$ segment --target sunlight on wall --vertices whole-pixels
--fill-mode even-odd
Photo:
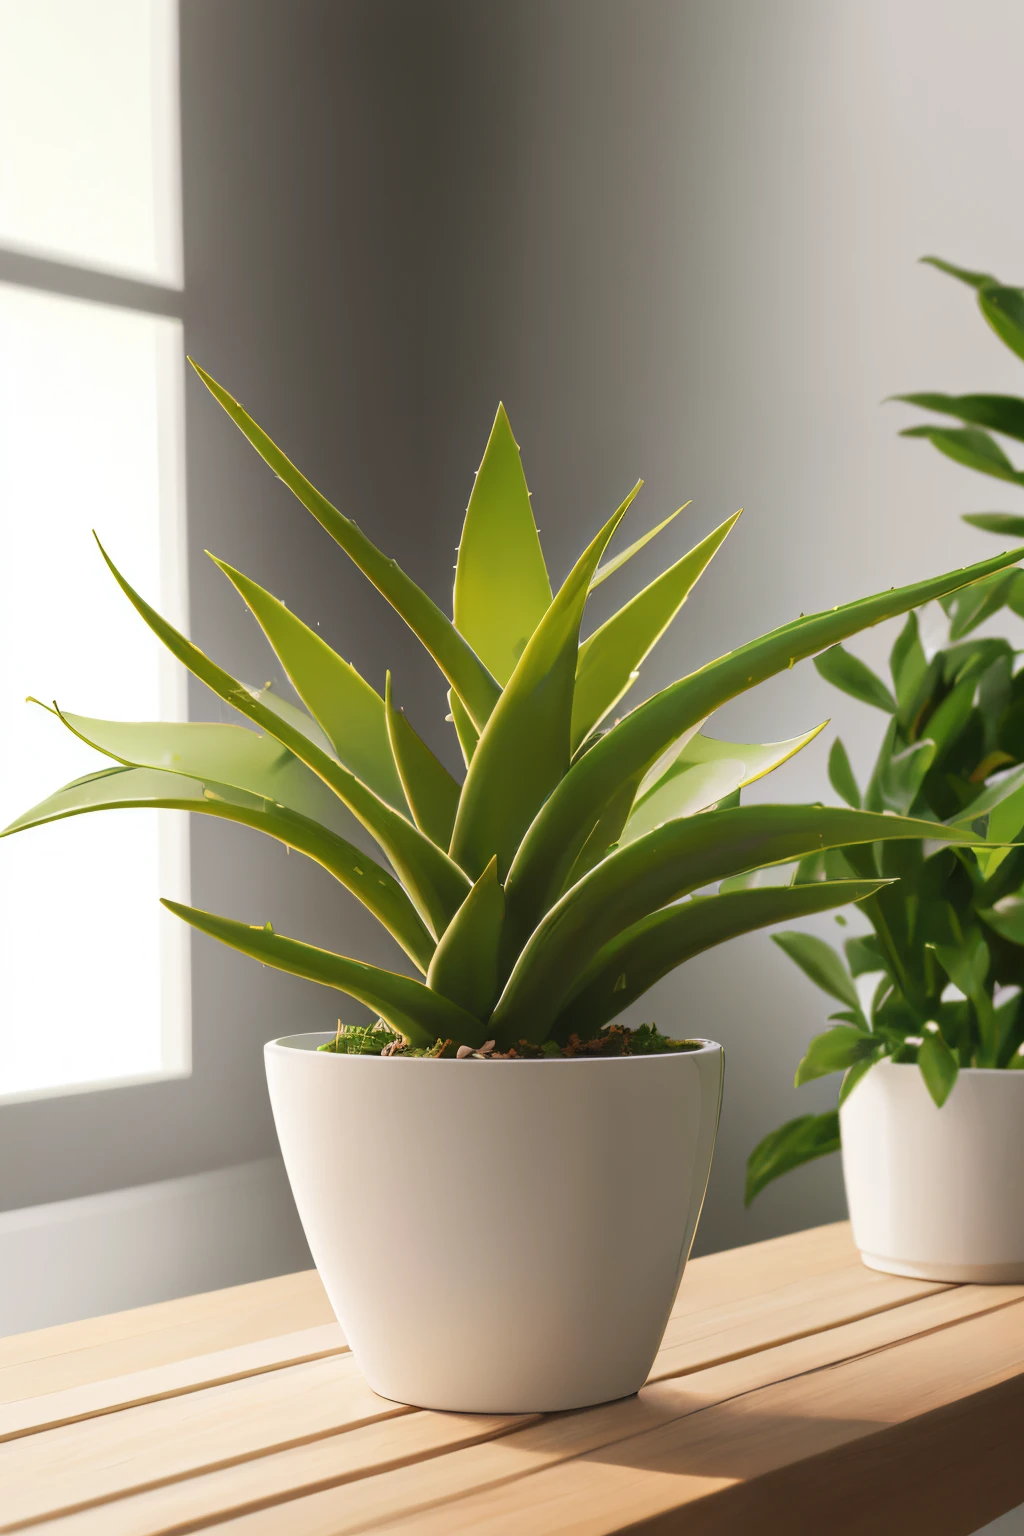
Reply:
[[[183,329],[181,319],[144,312],[148,300],[126,276],[152,282],[156,309],[182,288],[176,0],[0,0],[0,253],[22,257],[16,282],[0,282],[0,755],[0,826],[71,779],[112,766],[24,697],[28,693],[86,715],[158,720],[185,717],[185,679],[118,591],[90,535],[94,527],[129,579],[181,628],[186,625],[183,441]],[[188,936],[158,904],[159,895],[188,896],[187,828],[182,815],[127,811],[76,818],[0,842],[0,1100],[189,1070]],[[50,292],[58,260],[65,271],[106,271],[112,303],[103,304]]]
[[[180,184],[177,92],[176,7],[172,0],[0,0],[0,245],[177,287],[181,286]]]
[[[28,692],[85,715],[155,719],[184,714],[184,681],[113,582],[89,533],[95,526],[116,563],[181,624],[183,604],[179,504],[181,323],[0,285],[0,481],[4,558],[0,587],[0,709],[5,739],[0,761],[0,822],[6,823],[71,778],[112,766],[41,709],[23,702]],[[184,887],[186,843],[173,814],[124,811],[79,818],[28,832],[0,843],[0,972],[4,997],[0,1028],[0,1094],[183,1067],[181,980],[160,999],[161,972],[180,977],[188,948],[179,925],[157,905],[157,897]]]

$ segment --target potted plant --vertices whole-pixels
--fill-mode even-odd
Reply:
[[[740,787],[778,766],[818,733],[771,745],[726,744],[700,730],[719,704],[858,630],[1005,568],[1014,554],[793,622],[706,665],[610,723],[608,719],[736,520],[729,518],[581,642],[586,598],[665,526],[664,522],[609,559],[605,552],[638,487],[598,531],[553,597],[514,437],[500,407],[469,500],[459,551],[452,620],[307,481],[232,397],[203,372],[207,386],[265,460],[408,622],[444,674],[466,774],[459,783],[437,759],[396,704],[388,677],[381,695],[278,600],[239,571],[218,562],[261,625],[304,707],[295,707],[228,674],[163,619],[104,556],[123,592],[172,653],[252,726],[125,724],[54,713],[118,765],[67,785],[7,831],[111,806],[171,806],[227,818],[261,830],[321,863],[384,923],[419,976],[375,967],[251,924],[168,902],[193,927],[262,962],[338,989],[368,1005],[377,1022],[332,1033],[287,1035],[266,1047],[270,1096],[295,1199],[328,1294],[369,1381],[382,1395],[431,1408],[502,1412],[565,1409],[633,1393],[645,1380],[672,1306],[704,1197],[721,1101],[722,1048],[705,1040],[674,1038],[702,1020],[624,1028],[617,1015],[678,963],[741,932],[872,895],[885,881],[878,875],[770,891],[701,894],[714,882],[759,865],[829,847],[922,836],[922,823],[853,808],[737,805]],[[337,827],[337,806],[356,816],[391,867],[352,846]],[[954,845],[978,842],[972,829],[952,826],[937,834]]]
[[[1024,1280],[1024,1210],[1012,1171],[1024,1160],[1024,1000],[1024,847],[944,848],[909,842],[831,850],[797,869],[796,881],[886,874],[900,877],[858,904],[872,931],[847,938],[843,955],[811,933],[774,934],[775,941],[838,1006],[829,1029],[812,1041],[796,1072],[797,1084],[842,1071],[837,1111],[797,1117],[766,1137],[749,1156],[747,1204],[772,1178],[840,1147],[854,1239],[870,1267],[931,1280],[996,1282]],[[988,831],[990,840],[1010,844],[1024,832],[1024,676],[1017,649],[1005,638],[975,632],[1004,606],[1024,614],[1024,572],[1008,569],[942,600],[948,627],[947,644],[927,652],[912,612],[889,657],[892,688],[839,645],[816,659],[828,681],[891,717],[869,782],[862,797],[841,740],[831,747],[828,776],[845,804]],[[903,435],[926,438],[953,460],[1013,484],[1024,483],[991,432],[1024,441],[1024,400],[1000,395],[953,396],[929,393],[896,398],[961,420],[962,426],[927,424],[906,429]],[[930,257],[932,264],[976,288],[981,312],[1010,349],[1024,359],[1024,291]],[[997,533],[1024,531],[1024,517],[980,512],[964,520]]]

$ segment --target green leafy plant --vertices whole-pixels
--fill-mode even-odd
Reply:
[[[921,837],[922,823],[859,809],[737,804],[739,789],[784,762],[818,733],[771,745],[728,744],[702,735],[703,723],[725,701],[866,627],[1005,569],[1017,553],[797,620],[698,669],[609,723],[640,667],[737,520],[731,516],[581,641],[587,598],[666,525],[660,524],[613,557],[607,549],[640,486],[629,492],[552,594],[515,438],[500,406],[469,500],[456,567],[452,619],[313,487],[229,393],[198,369],[210,391],[271,468],[406,620],[443,673],[466,773],[459,783],[437,759],[394,700],[390,676],[380,694],[277,598],[223,560],[216,563],[259,622],[303,706],[294,706],[229,674],[159,615],[102,552],[122,591],[167,649],[251,725],[120,723],[53,711],[66,726],[117,764],[69,784],[13,823],[8,834],[74,814],[125,806],[173,807],[229,819],[262,831],[323,865],[388,928],[419,976],[384,969],[277,934],[270,923],[254,925],[167,901],[166,906],[198,930],[255,959],[349,994],[374,1010],[380,1024],[337,1036],[336,1048],[522,1054],[577,1050],[606,1033],[616,1050],[669,1049],[666,1036],[635,1030],[632,1043],[604,1030],[624,1008],[680,962],[739,933],[874,895],[888,878],[877,873],[774,890],[704,892],[711,884],[755,867],[835,847]],[[346,840],[340,810],[354,815],[381,849],[381,863]],[[979,841],[972,828],[952,825],[937,834],[953,845]]]
[[[773,935],[775,942],[840,1008],[829,1016],[831,1027],[812,1040],[797,1069],[796,1085],[841,1071],[840,1105],[876,1061],[916,1062],[936,1104],[944,1104],[962,1067],[1024,1068],[1024,848],[955,849],[908,841],[831,850],[799,867],[795,879],[899,877],[858,904],[873,931],[846,939],[842,956],[824,940],[798,931]],[[1005,607],[1024,615],[1024,572],[1009,568],[941,600],[948,622],[948,644],[930,655],[923,648],[916,614],[911,613],[890,654],[891,686],[838,644],[814,662],[828,682],[890,717],[869,782],[861,794],[841,740],[834,741],[828,764],[832,787],[845,804],[949,825],[983,827],[994,843],[1012,843],[1024,831],[1024,669],[1018,669],[1019,652],[1005,639],[974,635],[980,624]],[[924,425],[904,429],[903,436],[928,439],[939,451],[965,466],[1020,486],[1024,481],[991,433],[1024,442],[1024,400],[1009,396],[918,393],[893,398],[960,419],[964,426]],[[796,1117],[758,1144],[748,1161],[746,1203],[780,1174],[840,1148],[839,1111]],[[1003,342],[1024,360],[1024,291],[934,258],[925,260],[977,290],[980,311]],[[995,533],[1024,533],[1024,517],[1002,512],[966,514],[966,522]],[[856,978],[878,976],[864,1007]]]

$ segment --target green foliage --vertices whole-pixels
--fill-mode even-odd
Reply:
[[[308,482],[235,400],[199,370],[211,392],[272,469],[407,621],[447,679],[450,715],[467,768],[461,784],[442,764],[393,700],[389,675],[382,696],[279,599],[231,566],[216,562],[259,622],[302,704],[244,685],[173,628],[103,555],[122,591],[165,646],[250,727],[108,722],[57,713],[59,720],[118,764],[66,786],[12,824],[9,833],[74,814],[116,807],[166,806],[220,816],[253,827],[314,859],[380,919],[424,979],[369,964],[252,925],[168,901],[168,908],[201,932],[254,959],[346,993],[370,1008],[378,1023],[338,1032],[334,1052],[479,1055],[638,1054],[693,1048],[646,1025],[632,1032],[614,1021],[622,1009],[683,960],[743,932],[854,901],[880,902],[908,861],[878,852],[929,835],[961,850],[984,846],[969,819],[945,826],[878,813],[907,798],[924,768],[920,754],[865,797],[865,809],[738,805],[739,790],[805,747],[822,727],[785,742],[740,745],[699,734],[706,719],[726,701],[831,646],[829,667],[891,711],[925,686],[920,659],[907,637],[894,697],[840,646],[858,630],[1007,570],[1013,554],[793,621],[675,682],[604,730],[602,726],[737,520],[729,518],[583,639],[587,597],[673,520],[666,519],[615,556],[606,553],[639,485],[603,525],[552,597],[517,444],[500,407],[470,497],[458,558],[452,619]],[[810,860],[819,872],[792,885],[702,893],[704,887],[786,859]],[[957,679],[985,687],[980,659],[971,651],[934,685],[956,703],[942,735],[944,757],[971,706]],[[380,863],[346,839],[353,815],[379,847]],[[1002,672],[989,689],[1012,713],[1014,680]],[[992,873],[1000,896],[1012,894],[1003,865]],[[943,931],[934,944],[961,945],[964,935]]]
[[[818,1115],[804,1115],[790,1121],[773,1131],[758,1144],[748,1159],[746,1175],[745,1198],[746,1206],[771,1182],[785,1173],[810,1161],[837,1151],[840,1145],[839,1118],[836,1110]]]
[[[831,785],[847,804],[929,820],[939,826],[967,825],[986,832],[990,847],[952,851],[926,842],[852,847],[828,853],[810,878],[894,876],[858,904],[873,932],[847,939],[844,956],[818,938],[803,934],[775,934],[777,942],[820,988],[846,1005],[840,1023],[814,1038],[797,1071],[797,1083],[843,1071],[840,1103],[879,1058],[917,1064],[935,1104],[945,1104],[961,1067],[1024,1067],[1024,846],[1024,784],[1024,668],[1018,667],[1020,654],[1006,639],[968,637],[1004,606],[1024,616],[1024,573],[1007,568],[940,600],[949,621],[948,644],[928,658],[911,612],[889,658],[895,698],[864,665],[837,646],[815,664],[837,687],[892,714],[863,800],[844,748],[836,739],[828,762]],[[1010,395],[917,393],[892,397],[961,423],[914,426],[901,435],[927,438],[940,452],[965,466],[1012,485],[1024,486],[1024,477],[993,435],[1024,443],[1024,400]],[[926,257],[928,263],[973,288],[984,319],[1011,351],[1024,360],[1024,290],[1003,286],[992,276]],[[748,1199],[772,1177],[833,1148],[807,1130],[815,1116],[785,1125],[753,1151],[748,1166]],[[965,516],[976,527],[1012,538],[1024,531],[1024,515],[986,511]],[[870,1005],[864,1012],[853,979],[874,974],[879,977]]]

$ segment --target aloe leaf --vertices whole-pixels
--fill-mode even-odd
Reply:
[[[126,766],[163,770],[229,785],[268,800],[335,830],[344,829],[349,813],[329,787],[277,739],[236,725],[209,723],[122,722],[97,719],[43,706],[84,742]]]
[[[814,935],[796,932],[771,935],[773,940],[816,986],[853,1009],[860,1011],[859,998],[852,979],[838,953],[826,942]]]
[[[634,841],[668,820],[696,814],[769,773],[789,760],[818,736],[825,727],[825,722],[804,735],[783,742],[764,744],[741,744],[717,740],[698,734],[691,737],[665,771],[647,788],[642,784],[620,838],[622,845]]]
[[[624,606],[579,647],[573,704],[571,744],[573,752],[632,686],[638,675],[638,668],[676,616],[690,592],[741,515],[738,511]]]
[[[692,502],[688,501],[622,551],[598,567],[591,581],[589,589],[591,593],[609,577],[617,571],[638,553],[676,518]]]
[[[556,1037],[566,1038],[575,1031],[586,1037],[607,1023],[675,967],[699,953],[738,936],[777,923],[825,911],[870,897],[884,881],[819,881],[799,886],[764,887],[701,897],[656,911],[618,934],[596,953],[555,1023]]]
[[[422,740],[407,719],[403,711],[393,706],[390,671],[386,677],[385,703],[387,727],[391,748],[405,794],[417,826],[438,846],[447,849],[450,843],[460,791],[458,783]]]
[[[464,899],[470,883],[458,867],[407,819],[383,801],[343,765],[321,749],[310,738],[215,663],[156,612],[125,580],[100,544],[101,553],[120,587],[150,628],[177,659],[219,696],[287,747],[338,795],[384,850],[422,916],[437,938]]]
[[[830,751],[828,762],[828,775],[832,787],[850,808],[859,809],[862,803],[860,791],[844,745],[837,736]]]
[[[579,630],[590,580],[607,543],[638,490],[636,486],[577,561],[534,632],[512,676],[481,735],[463,786],[451,846],[451,858],[476,879],[496,853],[499,877],[502,881],[523,835],[546,798],[564,777],[569,761],[570,728]]]
[[[861,660],[845,650],[842,645],[836,644],[815,658],[814,663],[816,669],[825,680],[854,698],[890,713],[895,713],[897,706],[895,700],[882,680]]]
[[[979,305],[985,318],[998,336],[1018,357],[1024,359],[1024,289],[992,282],[981,287],[979,291]]]
[[[435,944],[400,884],[372,858],[324,826],[280,804],[225,783],[150,768],[118,767],[91,774],[67,785],[18,818],[0,834],[4,836],[59,819],[103,809],[164,808],[211,815],[251,827],[308,856],[326,869],[368,908],[389,931],[422,972],[428,970]]]
[[[325,733],[337,758],[378,796],[404,814],[408,805],[392,754],[385,715],[384,701],[356,670],[280,601],[250,578],[214,556],[210,556],[246,602],[276,654],[294,688]]]
[[[496,1037],[544,1040],[547,1027],[598,950],[617,933],[653,911],[713,881],[831,847],[893,839],[930,837],[955,843],[983,841],[962,829],[944,829],[934,823],[821,806],[761,805],[714,812],[668,823],[607,857],[557,901],[533,932],[518,958],[491,1020]]]
[[[986,432],[977,428],[951,428],[923,425],[904,429],[899,436],[925,439],[946,456],[965,467],[1016,485],[1024,485],[1024,474],[1019,473],[997,442]]]
[[[493,857],[448,927],[436,949],[427,974],[427,985],[459,1005],[477,1018],[487,1021],[494,1006],[499,990],[498,964],[504,914],[504,894],[497,878],[497,860]]]
[[[519,450],[503,405],[499,405],[469,501],[457,557],[453,608],[455,628],[463,635],[500,685],[506,685],[527,643],[551,601],[551,588],[536,528]]]
[[[335,751],[329,739],[319,725],[305,709],[288,701],[275,692],[272,680],[261,687],[243,684],[256,700],[263,704],[286,723],[327,754],[333,756]]]
[[[974,271],[960,267],[934,256],[929,255],[920,258],[921,263],[931,265],[941,271],[977,289],[987,284],[993,284],[998,281],[990,274]]]
[[[683,732],[705,720],[722,704],[800,661],[857,632],[1014,564],[1024,553],[1018,548],[985,562],[797,620],[743,646],[661,691],[631,712],[577,759],[543,806],[523,839],[506,882],[507,921],[513,934],[528,934],[556,897],[605,806],[634,774],[646,772]]]
[[[566,890],[572,886],[613,850],[621,838],[633,805],[639,780],[635,778],[624,785],[617,796],[612,799],[602,812],[595,827],[580,853],[565,883]]]
[[[952,416],[968,424],[981,427],[1020,441],[1024,441],[1024,400],[1014,396],[992,394],[956,395],[927,392],[892,396],[891,400],[906,403]]]
[[[500,695],[500,687],[469,644],[432,600],[402,571],[395,561],[384,556],[356,525],[323,497],[259,427],[239,403],[193,360],[191,364],[213,395],[264,460],[386,598],[415,633],[453,687],[457,689],[477,727],[482,728]]]
[[[297,976],[340,990],[373,1009],[411,1045],[426,1047],[443,1038],[476,1046],[484,1041],[483,1025],[461,1008],[417,980],[274,933],[272,926],[248,925],[163,898],[162,905],[199,931],[258,961]]]
[[[838,1110],[818,1115],[804,1115],[791,1120],[771,1133],[758,1144],[748,1158],[745,1189],[745,1205],[749,1206],[754,1198],[771,1182],[782,1175],[806,1163],[839,1150],[841,1145]]]
[[[1024,516],[999,512],[990,512],[986,513],[964,514],[961,520],[980,529],[1007,537],[1019,538],[1024,536]]]
[[[465,707],[454,690],[449,690],[448,699],[451,712],[450,719],[454,725],[465,764],[468,768],[479,740],[479,734]]]

